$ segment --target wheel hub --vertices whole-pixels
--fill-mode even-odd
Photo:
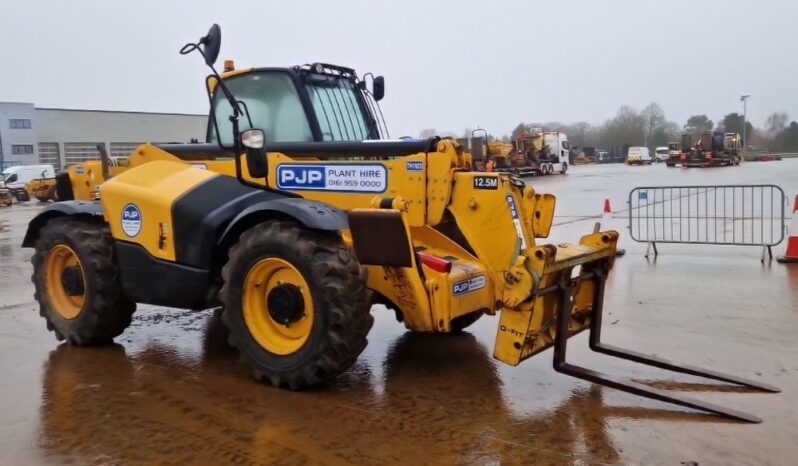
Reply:
[[[303,296],[301,291],[296,285],[290,284],[281,284],[269,291],[267,298],[267,310],[272,319],[276,322],[286,326],[297,321],[303,317],[305,305]]]
[[[61,277],[61,283],[65,291],[68,296],[79,296],[84,294],[85,289],[85,285],[83,281],[83,275],[79,266],[69,266],[65,268]]]

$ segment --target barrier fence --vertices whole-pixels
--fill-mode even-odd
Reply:
[[[638,187],[630,191],[628,203],[629,209],[629,230],[632,240],[648,243],[647,258],[652,250],[657,255],[656,243],[706,244],[717,245],[762,246],[762,261],[767,253],[772,258],[772,247],[784,241],[786,229],[786,197],[779,185],[760,185],[672,186]]]

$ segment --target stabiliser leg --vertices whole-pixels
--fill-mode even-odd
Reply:
[[[745,422],[758,423],[763,421],[756,416],[726,407],[703,401],[687,396],[655,388],[626,379],[608,375],[566,362],[567,341],[569,336],[569,325],[571,317],[571,291],[575,285],[568,280],[559,286],[562,294],[557,316],[557,333],[555,338],[553,367],[558,372],[637,395]],[[731,383],[758,390],[769,392],[780,392],[778,388],[750,380],[692,366],[677,364],[664,359],[604,344],[600,341],[601,323],[605,277],[603,271],[595,270],[590,273],[596,285],[593,307],[594,311],[590,329],[590,348],[594,351],[652,366],[668,370]]]

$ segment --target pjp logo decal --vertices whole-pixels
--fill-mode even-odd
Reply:
[[[142,216],[139,208],[134,203],[129,203],[123,208],[122,213],[121,224],[123,232],[129,237],[134,237],[138,235],[141,229],[142,223]]]
[[[457,282],[453,286],[453,295],[457,296],[484,288],[486,284],[486,279],[484,275],[479,276]]]
[[[288,190],[332,191],[337,192],[368,193],[381,193],[387,190],[387,170],[384,165],[376,164],[282,164],[277,167],[277,188]]]
[[[287,166],[283,165],[278,167],[278,187],[285,189],[324,189],[325,185],[325,175],[323,167],[315,166]]]

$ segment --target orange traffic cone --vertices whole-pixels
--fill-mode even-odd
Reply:
[[[607,198],[605,198],[602,218],[607,219],[611,217],[612,210],[610,204],[610,200]]]
[[[788,237],[786,250],[784,256],[778,257],[777,261],[781,263],[798,263],[798,195],[796,195],[794,202],[793,215]]]

